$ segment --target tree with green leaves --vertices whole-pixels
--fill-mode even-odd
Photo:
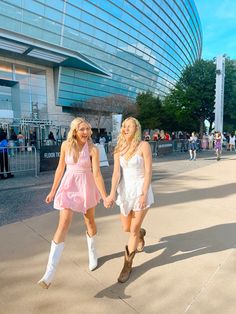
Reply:
[[[214,60],[200,60],[185,68],[180,79],[176,84],[175,88],[171,90],[170,94],[164,99],[163,117],[169,116],[170,123],[178,128],[175,130],[182,130],[190,132],[192,130],[198,131],[202,134],[204,130],[204,121],[208,120],[210,124],[210,132],[212,129],[212,125],[215,119],[215,101],[216,67]],[[236,123],[236,64],[228,58],[226,58],[225,69],[224,107],[224,130],[230,131],[235,129]]]
[[[228,58],[226,58],[225,63],[225,78],[224,99],[224,130],[226,130],[230,132],[234,131],[236,128],[236,65],[233,61]]]
[[[193,122],[193,125],[197,120],[198,124],[198,130],[201,135],[204,131],[204,120],[213,121],[214,119],[214,112],[215,90],[215,65],[213,61],[197,60],[193,65],[187,66],[183,72],[181,77],[176,85],[174,92],[173,92],[177,102],[178,102],[181,109],[182,110],[178,110],[179,118],[184,116],[188,121]]]
[[[166,97],[163,103],[162,114],[162,124],[164,125],[164,129],[168,129],[170,131],[174,131],[181,130],[186,131],[190,133],[194,130],[198,130],[199,126],[199,123],[194,116],[190,108],[183,105],[184,101],[182,99],[183,94],[181,90],[178,88],[172,90],[170,94]]]
[[[148,90],[149,91],[143,92],[138,94],[136,98],[137,110],[138,110],[137,117],[140,122],[143,129],[152,129],[161,128],[161,127],[162,104],[159,98],[154,96],[152,92]]]

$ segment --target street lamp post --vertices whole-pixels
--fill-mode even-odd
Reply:
[[[215,100],[215,131],[223,132],[223,119],[224,99],[224,90],[225,70],[225,60],[224,56],[217,56],[216,59],[216,81]]]

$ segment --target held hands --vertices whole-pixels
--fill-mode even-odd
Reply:
[[[108,196],[103,200],[104,206],[105,208],[109,208],[114,206],[114,202],[115,202],[114,198],[110,195]]]
[[[52,192],[50,192],[47,196],[45,200],[46,204],[47,203],[53,202],[52,201],[54,197],[54,193]]]

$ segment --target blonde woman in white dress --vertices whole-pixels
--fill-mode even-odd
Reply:
[[[132,264],[136,251],[142,251],[144,247],[144,237],[146,234],[146,230],[140,227],[149,208],[154,201],[151,185],[152,171],[152,158],[151,149],[149,143],[145,141],[141,141],[141,126],[137,119],[130,117],[123,121],[117,145],[114,151],[114,169],[112,179],[112,185],[110,194],[107,199],[107,206],[111,205],[116,200],[116,191],[118,195],[116,202],[120,207],[122,227],[124,231],[130,233],[128,243],[125,247],[124,264],[123,268],[118,278],[118,282],[126,282],[129,278],[132,268]]]

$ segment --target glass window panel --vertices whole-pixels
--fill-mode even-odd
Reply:
[[[17,65],[15,67],[15,80],[19,81],[23,80],[27,80],[25,81],[28,82],[29,72],[29,68],[25,66]]]
[[[116,2],[116,5],[112,3],[108,1],[104,1],[102,5],[102,8],[108,12],[112,15],[118,18],[121,18],[123,13],[122,10],[118,9],[117,6],[115,6],[120,4]],[[122,4],[123,6],[123,2],[122,0]]]
[[[16,8],[12,5],[2,2],[1,3],[1,9],[0,11],[2,15],[3,13],[3,15],[11,17],[11,18],[20,19],[21,15],[21,9],[17,8]]]
[[[69,26],[75,29],[79,29],[80,25],[80,21],[77,19],[67,15],[65,17],[65,25]]]
[[[61,28],[61,24],[56,23],[56,22],[45,19],[44,24],[44,28],[47,30],[51,30],[49,31],[57,34],[60,34]]]
[[[23,11],[23,22],[30,24],[32,24],[39,27],[43,27],[44,23],[44,18],[42,16],[38,15],[35,14],[27,11]]]
[[[76,6],[82,7],[85,1],[83,0],[67,0],[68,2],[69,3],[70,3]]]
[[[68,91],[73,92],[73,86],[74,85],[70,84],[61,83],[60,85],[60,89],[63,90],[64,90]],[[71,83],[72,83],[71,79],[70,82]]]
[[[93,23],[94,17],[88,13],[83,11],[81,13],[80,19],[81,17],[81,20],[90,24],[93,25]]]
[[[42,29],[41,29],[37,27],[34,27],[32,24],[29,28],[29,25],[24,23],[22,23],[22,32],[25,34],[30,36],[34,38],[35,37],[39,39],[42,39],[43,38],[43,34]]]
[[[66,13],[71,16],[80,19],[81,10],[78,8],[69,4],[70,3],[67,3],[66,8]]]
[[[8,2],[9,3],[10,1],[10,4],[18,6],[21,6],[22,2],[22,0],[8,0],[4,2]]]
[[[8,79],[12,80],[13,79],[13,75],[12,64],[2,61],[0,63],[0,78],[3,79]]]
[[[83,5],[83,9],[88,12],[89,12],[94,15],[97,16],[95,15],[99,15],[99,13],[100,9],[93,4],[88,1],[84,1]]]
[[[49,0],[51,1],[47,1],[47,5],[57,9],[57,10],[62,11],[63,9],[64,4],[62,0]]]
[[[60,23],[62,20],[62,13],[58,11],[48,7],[45,7],[45,17],[50,18],[52,20],[56,21]]]
[[[38,1],[30,0],[23,0],[23,8],[24,8],[32,12],[36,13],[40,15],[44,15],[45,7],[44,5],[37,2]]]
[[[52,33],[44,31],[43,34],[43,39],[49,42],[49,43],[58,44],[59,46],[60,42],[60,36],[55,34],[56,33]]]

